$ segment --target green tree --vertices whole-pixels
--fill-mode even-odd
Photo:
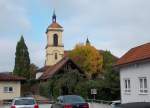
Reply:
[[[120,83],[119,76],[119,72],[116,71],[112,69],[113,70],[110,70],[106,72],[105,71],[103,82],[103,88],[102,86],[103,90],[107,90],[107,92],[105,92],[107,97],[108,95],[109,97],[108,99],[106,96],[107,101],[109,98],[109,100],[113,99],[114,100],[120,99]]]
[[[102,88],[104,88],[101,90],[107,90],[107,93],[104,95],[106,96],[110,95],[109,100],[114,99],[120,99],[120,83],[119,76],[119,72],[113,68],[113,66],[115,63],[117,59],[117,58],[112,55],[110,51],[104,51],[103,54],[103,61],[104,59],[103,68],[103,78],[104,76],[103,80],[103,84]],[[107,96],[106,99],[108,99]]]
[[[66,69],[64,73],[55,75],[52,79],[53,79],[54,82],[52,86],[53,88],[53,95],[56,96],[61,95],[74,94],[75,92],[75,87],[78,83],[83,81],[84,80],[85,80],[84,76],[78,72],[79,71],[72,69],[68,69],[70,70]]]
[[[85,45],[79,44],[69,53],[69,55],[81,68],[82,69],[83,69],[85,73],[88,77],[89,79],[93,77],[91,76],[95,76],[97,74],[101,73],[102,71],[103,58],[101,54],[97,51],[95,47],[94,47],[89,44]]]
[[[80,82],[76,85],[75,90],[76,94],[80,95],[87,99],[92,99],[93,97],[93,95],[91,95],[91,89],[97,89],[98,92],[100,84],[97,80],[86,80],[81,82]],[[99,94],[100,93],[96,94],[99,95]],[[97,97],[96,99],[98,99]]]
[[[112,67],[115,63],[117,61],[117,57],[113,56],[110,51],[106,51],[108,50],[105,51],[102,53],[103,57],[103,68],[104,70],[107,69],[113,68]]]
[[[26,46],[23,36],[21,36],[20,42],[19,40],[16,47],[15,60],[15,64],[13,72],[13,74],[27,78],[30,78],[30,60],[27,46]]]
[[[103,71],[101,75],[100,73],[100,77],[98,77],[93,80],[88,80],[83,82],[79,82],[76,86],[75,89],[76,93],[86,98],[90,98],[90,99],[94,97],[90,94],[91,89],[95,88],[96,90],[97,88],[97,92],[96,99],[105,100],[109,100],[109,101],[113,100],[117,100],[120,99],[120,87],[119,76],[119,72],[118,72],[115,70],[114,70],[113,66],[116,61],[116,57],[113,56],[110,51],[104,51],[102,52],[103,58]]]
[[[35,64],[31,63],[33,64],[30,64],[30,79],[35,79],[36,75],[36,72],[38,68]]]
[[[87,80],[85,77],[85,75],[80,73],[78,70],[74,69],[72,69],[69,65],[66,67],[70,67],[66,69],[67,68],[62,69],[60,73],[59,71],[59,73],[54,75],[48,82],[46,85],[43,83],[41,83],[40,94],[46,96],[46,97],[53,96],[55,98],[60,95],[75,94],[75,89],[76,85],[80,82],[84,82],[82,81]]]

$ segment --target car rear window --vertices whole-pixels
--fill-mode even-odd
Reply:
[[[64,100],[63,98],[64,102],[65,103],[84,103],[85,101],[82,97],[78,96],[64,96]]]
[[[14,106],[15,105],[31,105],[35,104],[35,103],[34,99],[18,99],[20,100],[15,100]]]

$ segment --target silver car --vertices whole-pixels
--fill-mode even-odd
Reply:
[[[14,98],[11,105],[11,108],[39,108],[39,107],[34,98],[32,97],[21,97],[17,98]]]

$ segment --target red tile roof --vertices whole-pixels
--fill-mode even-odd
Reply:
[[[54,22],[47,28],[64,28],[56,22]]]
[[[22,77],[20,77],[10,74],[0,73],[0,81],[25,81],[26,79]]]
[[[68,57],[70,52],[72,51],[70,50],[65,50],[64,53],[64,57]]]
[[[150,43],[147,43],[140,46],[138,46],[136,47],[131,49],[117,61],[116,66],[127,64],[135,62],[137,62],[150,59]]]
[[[42,75],[40,78],[42,80],[46,80],[50,78],[61,69],[62,69],[62,67],[68,62],[70,62],[77,67],[75,68],[78,68],[79,72],[84,73],[72,60],[67,57],[64,57],[63,59],[58,62],[58,63],[53,66],[49,67]]]

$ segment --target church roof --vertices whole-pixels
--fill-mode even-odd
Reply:
[[[52,22],[52,24],[47,27],[49,28],[64,28],[56,22]]]
[[[62,26],[58,24],[56,20],[56,15],[54,10],[52,17],[52,24],[49,25],[48,28],[64,28]]]
[[[70,63],[78,69],[80,73],[84,74],[84,72],[73,62],[70,58],[66,57],[65,57],[56,64],[46,69],[48,70],[44,71],[44,72],[40,78],[40,80],[46,80],[50,78],[55,74],[58,72],[60,71],[58,70],[60,70],[69,62]]]

